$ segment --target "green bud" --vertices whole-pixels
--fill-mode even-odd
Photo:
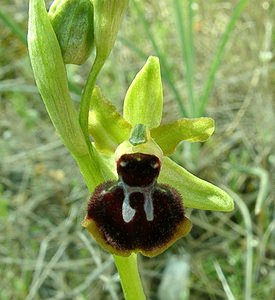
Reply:
[[[83,64],[89,56],[94,45],[93,6],[90,0],[55,0],[51,6],[49,12],[49,16],[60,46],[64,62],[67,64]]]

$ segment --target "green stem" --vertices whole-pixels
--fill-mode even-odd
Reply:
[[[179,33],[179,37],[181,42],[181,46],[183,58],[183,62],[185,63],[186,77],[188,97],[189,109],[188,116],[195,116],[195,106],[193,88],[194,66],[194,58],[193,35],[193,22],[192,1],[190,0],[188,1],[188,7],[186,7],[187,4],[182,2],[181,0],[174,0],[174,4],[177,24]],[[184,8],[185,13],[183,11]]]
[[[88,145],[89,144],[90,144],[88,128],[88,121],[90,105],[92,94],[95,84],[98,75],[104,64],[104,60],[100,59],[97,55],[96,57],[92,67],[86,83],[84,89],[82,96],[80,105],[79,118],[79,122],[86,140]]]
[[[97,55],[91,69],[91,70],[84,88],[84,90],[81,98],[79,114],[79,122],[87,145],[90,153],[91,157],[95,157],[96,155],[90,141],[88,129],[88,122],[90,105],[93,91],[97,77],[104,64],[105,60],[100,59]],[[99,165],[97,164],[94,168],[94,172],[101,174]],[[95,183],[99,185],[99,182]]]
[[[144,294],[143,289],[138,271],[137,260],[137,255],[135,254],[130,255],[132,256],[127,257],[123,257],[114,255],[114,258],[117,269],[119,273],[122,286],[124,294],[125,300],[145,300],[146,298]]]

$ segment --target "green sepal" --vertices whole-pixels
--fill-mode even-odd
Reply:
[[[159,59],[156,57],[150,56],[146,63],[136,76],[129,88],[126,94],[124,105],[124,117],[133,127],[137,124],[144,124],[150,128],[154,128],[159,126],[162,118],[163,98],[161,78]]]
[[[167,157],[164,157],[163,162],[162,169],[159,178],[159,182],[170,185],[178,190],[182,197],[184,206],[197,209],[219,211],[232,211],[234,208],[234,202],[232,198],[225,192],[221,189],[212,184],[205,181],[197,177],[190,173]]]
[[[173,153],[178,143],[184,140],[191,142],[202,142],[206,140],[213,134],[214,130],[214,120],[210,118],[195,118],[193,119],[183,118],[168,124],[165,124],[151,130],[151,135],[152,137],[162,149],[164,155],[169,155]]]
[[[29,7],[28,42],[29,53],[34,75],[38,89],[41,95],[47,110],[54,125],[64,143],[75,157],[82,157],[87,155],[88,149],[81,129],[78,122],[76,113],[70,98],[68,88],[66,71],[58,41],[55,34],[45,7],[44,0],[30,0]]]
[[[90,109],[89,114],[89,119],[88,124],[89,132],[92,136],[95,144],[96,149],[101,152],[108,154],[114,153],[114,152],[118,145],[129,138],[131,130],[131,126],[117,111],[114,105],[103,96],[100,91],[99,87],[95,87],[93,91]]]

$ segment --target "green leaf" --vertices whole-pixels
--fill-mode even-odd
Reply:
[[[214,120],[210,118],[197,118],[191,119],[183,118],[168,124],[165,124],[151,130],[151,136],[161,148],[165,156],[173,153],[178,143],[184,140],[191,142],[201,142],[206,140],[213,134],[214,130]]]
[[[89,112],[89,132],[92,136],[94,140],[96,148],[101,152],[108,153],[113,153],[119,144],[128,139],[130,135],[131,126],[117,111],[113,104],[104,97],[101,93],[99,88],[95,87],[93,91],[90,111]]]
[[[225,211],[232,211],[234,208],[234,203],[232,198],[225,192],[221,189],[212,184],[205,181],[193,175],[167,157],[163,158],[163,164],[161,172],[159,178],[159,182],[170,185],[178,190],[182,197],[183,201],[185,207],[200,209],[204,210]]]
[[[150,128],[154,128],[160,125],[162,115],[163,99],[161,78],[159,60],[157,57],[150,56],[146,63],[139,73],[136,76],[128,90],[125,98],[124,107],[124,117],[133,127],[137,124],[144,124]]]
[[[64,143],[75,156],[81,156],[86,155],[88,150],[80,127],[78,122],[76,113],[73,106],[69,95],[66,71],[63,61],[61,51],[55,34],[46,10],[44,0],[31,0],[29,6],[28,42],[29,53],[35,79],[38,88],[51,119],[56,129],[60,135]]]

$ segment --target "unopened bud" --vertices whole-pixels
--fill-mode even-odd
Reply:
[[[49,12],[49,16],[60,46],[63,57],[64,63],[69,64],[83,64],[89,56],[94,45],[94,21],[93,6],[90,0],[55,0],[51,6]]]

